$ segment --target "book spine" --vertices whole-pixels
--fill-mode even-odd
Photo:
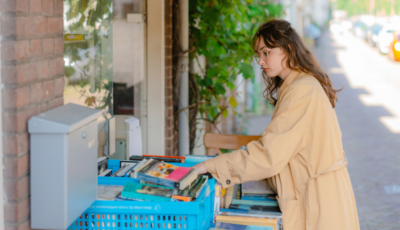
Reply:
[[[232,204],[247,205],[254,206],[252,205],[263,206],[269,206],[274,207],[278,206],[278,203],[275,201],[251,201],[245,200],[233,199],[232,202]]]
[[[150,182],[157,184],[162,185],[169,187],[176,187],[175,182],[159,178],[158,178],[144,174],[140,172],[137,175],[136,179],[141,180],[142,180]]]
[[[138,173],[140,173],[144,174],[148,172],[153,168],[159,164],[161,163],[161,162],[154,160],[152,161],[147,165],[141,169]]]

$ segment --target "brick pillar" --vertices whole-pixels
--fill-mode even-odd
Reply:
[[[173,27],[172,19],[173,13],[173,7],[172,9],[173,0],[165,0],[165,72],[165,117],[165,126],[165,155],[170,156],[177,155],[177,149],[174,143],[176,140],[175,136],[176,132],[174,127],[173,100],[173,86],[172,79],[173,69],[172,71],[173,65]]]
[[[27,123],[30,117],[59,106],[63,105],[64,78],[63,43],[63,0],[0,0],[0,23],[1,59],[2,107],[4,179],[4,217],[6,229],[30,229],[30,200],[29,171],[30,157],[29,136],[27,128]]]

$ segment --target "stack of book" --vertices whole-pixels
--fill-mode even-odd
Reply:
[[[140,181],[140,183],[130,182],[125,184],[121,192],[115,198],[115,200],[124,201],[184,201],[188,202],[197,198],[207,183],[208,179],[208,176],[198,176],[196,169],[178,166],[160,160],[155,157],[150,158],[145,158],[136,162],[121,162],[121,168],[114,173],[115,176],[128,174],[131,177]]]
[[[262,180],[260,181],[255,181],[234,185],[233,187],[227,188],[225,196],[221,193],[219,202],[217,198],[218,206],[222,209],[214,209],[215,215],[215,229],[252,229],[275,230],[280,229],[282,214],[280,210],[276,199],[276,195],[269,186],[266,180]]]

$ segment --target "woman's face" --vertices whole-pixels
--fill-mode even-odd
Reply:
[[[257,51],[258,51],[257,55],[259,59],[258,63],[267,75],[269,77],[274,77],[278,76],[282,78],[284,80],[291,71],[286,65],[286,55],[281,48],[277,47],[272,49],[267,47],[264,41],[263,37],[259,37],[256,42],[257,46]]]

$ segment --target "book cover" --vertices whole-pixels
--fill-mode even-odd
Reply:
[[[174,194],[174,189],[167,187],[156,185],[152,185],[133,183],[126,183],[121,193],[121,197],[126,198],[132,198],[145,200],[150,201],[173,201],[172,197]]]
[[[207,184],[208,178],[207,176],[198,176],[198,178],[193,183],[190,189],[189,190],[189,195],[193,197],[194,198],[198,198],[198,197],[206,184]]]
[[[98,188],[97,195],[97,200],[114,200],[117,195],[120,194],[124,187],[125,186],[113,185],[98,185],[97,190]]]
[[[136,179],[143,180],[170,187],[174,187],[180,189],[180,190],[184,189],[192,183],[197,177],[197,172],[195,169],[177,166],[167,163],[150,159],[153,161],[141,169],[138,173]]]
[[[269,185],[267,180],[260,180],[258,181],[251,181],[243,183],[242,186],[241,193],[242,191],[242,196],[246,194],[273,194],[275,193],[271,188]]]

